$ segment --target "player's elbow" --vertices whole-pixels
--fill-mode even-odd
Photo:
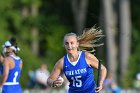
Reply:
[[[107,73],[107,68],[103,65],[102,64],[101,70],[105,73]]]

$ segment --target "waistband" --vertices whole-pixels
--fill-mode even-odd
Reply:
[[[2,85],[18,85],[20,83],[18,82],[6,82]]]

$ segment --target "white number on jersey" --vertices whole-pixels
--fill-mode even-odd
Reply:
[[[73,81],[73,86],[76,87],[81,87],[82,85],[81,76],[76,76],[71,78]]]
[[[18,72],[17,70],[14,74],[13,82],[17,82],[16,81],[18,75]]]

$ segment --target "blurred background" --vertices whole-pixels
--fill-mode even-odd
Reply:
[[[138,73],[140,73],[140,29],[140,0],[0,0],[0,45],[2,46],[5,41],[9,39],[9,38],[13,36],[17,38],[18,45],[21,49],[19,54],[23,60],[24,64],[22,73],[21,78],[21,85],[24,90],[30,89],[29,84],[31,77],[31,73],[28,72],[34,71],[39,68],[41,64],[46,64],[49,72],[53,69],[53,67],[57,60],[65,54],[65,50],[63,46],[63,37],[66,33],[71,32],[77,33],[79,36],[85,28],[89,28],[95,25],[96,26],[102,29],[105,36],[101,41],[105,45],[98,48],[96,48],[95,55],[98,59],[102,60],[102,63],[107,67],[108,71],[112,76],[117,85],[123,89],[140,89],[140,82],[138,83],[139,87],[135,82],[138,80],[140,81],[140,78],[138,78]],[[0,49],[2,52],[2,47]]]

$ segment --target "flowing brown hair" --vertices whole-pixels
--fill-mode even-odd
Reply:
[[[103,43],[99,43],[99,40],[104,36],[101,29],[99,27],[97,28],[94,26],[88,29],[85,29],[82,34],[83,35],[79,35],[77,38],[79,43],[79,50],[82,50],[90,52],[94,52],[96,50],[93,48],[98,47],[104,45]]]

